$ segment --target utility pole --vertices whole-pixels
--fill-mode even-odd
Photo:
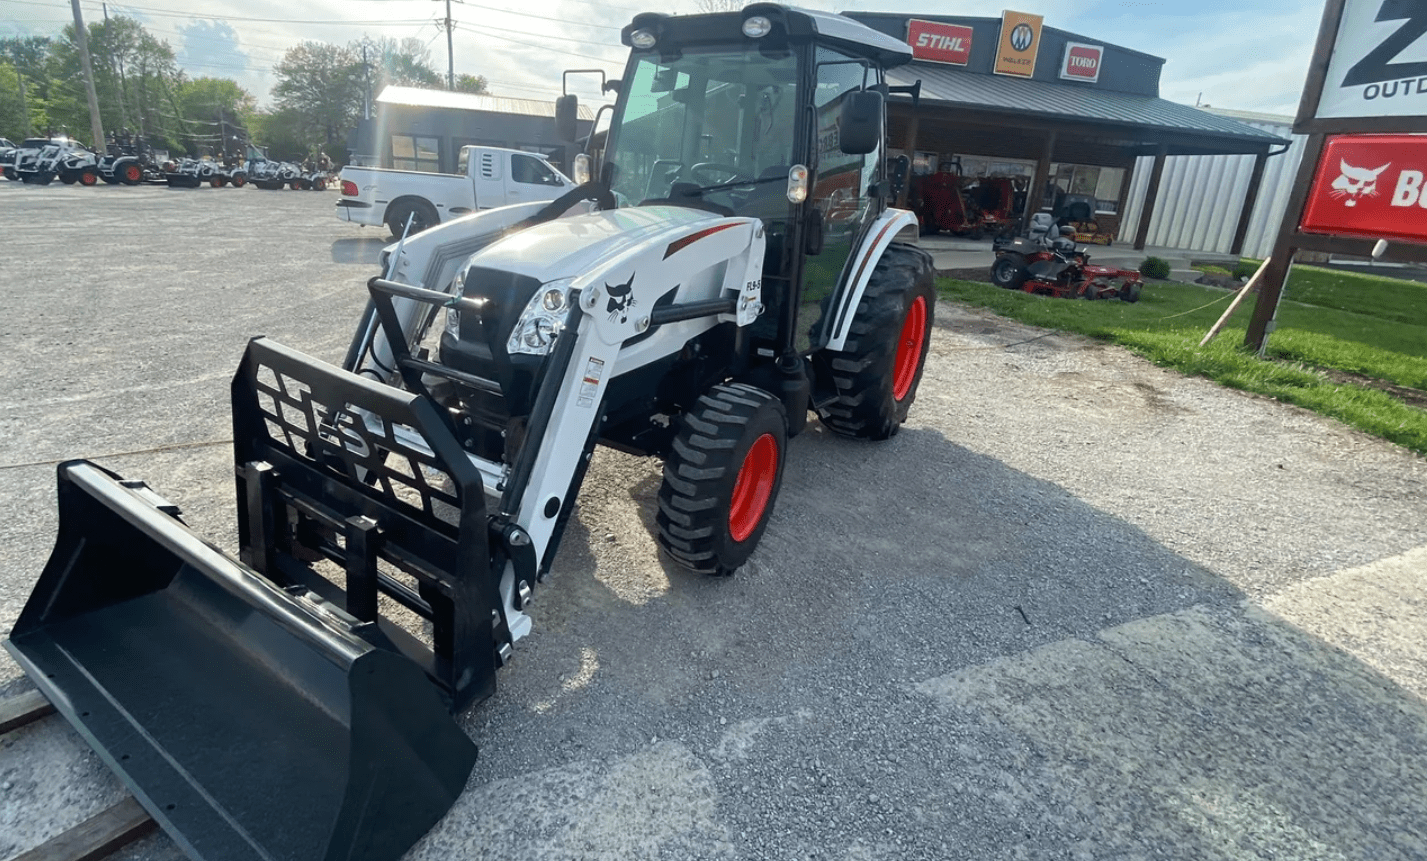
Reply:
[[[445,26],[447,31],[448,51],[448,90],[454,91],[454,59],[452,39],[454,24],[451,14],[451,0],[445,0],[446,11]]]
[[[93,146],[97,152],[102,152],[106,144],[94,81],[93,69],[88,46],[87,32],[83,20],[78,0],[71,0],[77,42],[80,52],[82,68],[85,80],[88,103],[91,119],[91,129],[93,137]]]
[[[368,42],[365,35],[361,43],[362,49],[362,57],[365,83],[364,94],[364,99],[363,118],[367,120],[371,120],[371,105],[372,97],[371,70],[367,55],[368,49]]]

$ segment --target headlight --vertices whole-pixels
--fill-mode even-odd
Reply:
[[[573,279],[560,279],[543,285],[531,298],[514,327],[507,344],[507,352],[512,355],[519,354],[543,355],[549,352],[550,346],[561,333],[569,307]]]
[[[744,20],[742,26],[742,31],[745,36],[751,38],[760,38],[767,35],[772,29],[771,23],[768,18],[761,16],[753,16]]]
[[[641,29],[633,32],[630,36],[631,45],[636,49],[645,50],[652,48],[658,39],[652,31]]]
[[[473,261],[468,258],[467,262],[458,270],[447,292],[457,298],[464,296],[464,287]],[[460,331],[460,318],[458,310],[453,307],[447,307],[444,329],[445,333],[453,338],[459,339]]]

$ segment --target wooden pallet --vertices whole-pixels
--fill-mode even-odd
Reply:
[[[117,804],[53,837],[44,843],[15,857],[12,861],[93,861],[121,848],[153,830],[156,823],[131,795]],[[9,732],[55,713],[55,708],[37,690],[0,700],[0,733]]]

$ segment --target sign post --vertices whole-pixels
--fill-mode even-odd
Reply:
[[[1327,0],[1294,131],[1308,136],[1305,151],[1271,257],[1262,274],[1262,285],[1244,343],[1262,353],[1275,323],[1277,307],[1295,254],[1299,249],[1405,261],[1427,261],[1427,135],[1427,61],[1415,61],[1409,48],[1427,33],[1427,2],[1416,0]],[[1385,239],[1387,246],[1378,256],[1373,250]]]

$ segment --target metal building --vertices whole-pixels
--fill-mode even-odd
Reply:
[[[1253,155],[1218,155],[1189,157],[1171,156],[1166,159],[1158,200],[1146,235],[1150,246],[1230,254],[1233,239],[1254,167]],[[1306,138],[1292,135],[1292,117],[1206,107],[1202,109],[1292,140],[1286,151],[1282,146],[1272,151],[1264,169],[1259,195],[1249,220],[1241,254],[1259,259],[1269,255],[1289,199]],[[1118,238],[1120,242],[1131,242],[1144,210],[1143,204],[1154,159],[1141,157],[1133,170],[1125,215]]]

